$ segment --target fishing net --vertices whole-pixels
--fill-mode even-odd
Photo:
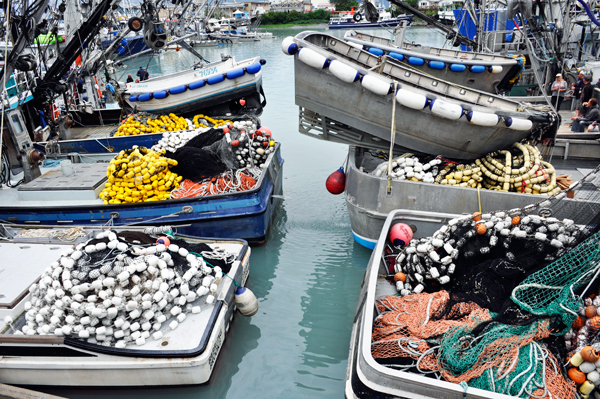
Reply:
[[[256,168],[248,168],[246,169],[239,169],[235,171],[229,170],[211,178],[205,179],[197,183],[190,180],[184,180],[179,189],[171,192],[171,198],[177,199],[186,198],[210,196],[212,195],[233,193],[252,189],[257,185],[257,181],[260,175],[260,169]]]
[[[377,301],[377,308],[382,314],[375,320],[372,341],[372,354],[377,361],[393,368],[431,374],[448,381],[519,397],[574,397],[576,388],[575,382],[564,378],[567,349],[573,347],[562,335],[568,332],[584,306],[581,296],[586,293],[597,293],[599,284],[596,279],[600,269],[600,177],[597,167],[583,179],[557,195],[523,208],[461,217],[440,228],[432,237],[413,239],[404,249],[388,244],[384,260],[390,274],[396,274],[394,283],[400,296],[383,298]],[[468,310],[464,313],[456,312],[456,308]],[[595,334],[594,324],[588,333]]]

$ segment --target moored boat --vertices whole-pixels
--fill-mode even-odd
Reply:
[[[153,78],[137,83],[128,83],[123,96],[129,107],[138,111],[157,112],[171,112],[181,114],[189,114],[201,109],[212,115],[225,115],[229,113],[236,114],[242,107],[238,100],[244,99],[247,112],[260,115],[266,103],[262,89],[262,65],[266,62],[257,57],[237,62],[231,57],[224,57],[222,61],[215,62],[185,71]]]
[[[506,98],[460,86],[426,75],[402,65],[389,56],[376,55],[332,36],[315,32],[302,32],[294,38],[286,38],[281,45],[285,53],[294,54],[296,104],[383,141],[390,142],[392,121],[395,108],[395,135],[393,140],[396,144],[417,152],[436,154],[459,159],[474,159],[493,151],[504,149],[513,143],[534,135],[550,134],[559,126],[556,114],[529,109],[525,105]]]
[[[349,42],[356,43],[372,53],[382,52],[394,58],[415,69],[435,77],[458,84],[458,85],[492,93],[497,93],[507,91],[517,82],[525,63],[525,57],[511,57],[499,54],[456,50],[424,46],[413,43],[402,43],[395,44],[392,40],[362,32],[352,30],[345,33],[344,39]]]
[[[0,312],[0,377],[4,383],[24,385],[67,386],[153,386],[203,384],[210,380],[235,312],[237,286],[243,287],[248,279],[250,249],[244,240],[184,238],[171,235],[173,243],[153,244],[158,237],[147,235],[142,229],[108,230],[104,228],[78,229],[61,228],[29,229],[25,226],[1,226],[2,243],[0,249],[4,259],[10,259],[0,283],[4,295]],[[102,279],[95,279],[92,272],[82,272],[84,263],[68,261],[77,255],[81,260],[93,256],[91,246],[104,257]],[[197,271],[200,275],[190,278],[184,274],[193,269],[189,267],[177,268],[187,260],[177,251],[204,248],[203,256],[189,255],[192,262],[224,266]],[[149,266],[143,271],[131,270],[131,280],[118,278],[114,270],[121,262],[118,258],[139,265],[147,261]],[[176,260],[174,265],[165,264],[158,276],[159,284],[154,287],[151,279],[158,269],[152,266],[159,259]],[[151,282],[138,299],[134,291],[145,281]],[[111,249],[109,234],[114,234],[121,249]],[[167,281],[178,279],[179,283],[160,287],[161,278]],[[127,290],[113,285],[115,281],[127,282]],[[150,254],[149,249],[154,250],[159,257]],[[44,282],[49,279],[54,282],[49,286]]]

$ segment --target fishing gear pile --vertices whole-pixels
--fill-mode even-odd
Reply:
[[[108,181],[99,196],[105,204],[117,204],[165,200],[170,198],[170,191],[178,187],[182,178],[168,169],[177,165],[177,161],[163,156],[165,151],[157,152],[142,147],[134,146],[131,150],[121,151],[118,156],[111,160],[107,172]]]
[[[126,234],[117,234],[108,230],[85,243],[64,251],[58,261],[54,262],[47,268],[37,284],[30,286],[31,300],[25,303],[26,323],[21,330],[25,335],[44,335],[69,336],[105,346],[123,348],[130,344],[143,345],[149,340],[160,340],[163,335],[161,328],[166,325],[173,330],[186,320],[188,314],[201,312],[202,308],[213,304],[224,274],[228,272],[237,255],[214,249],[205,244],[188,244],[183,241],[161,237],[155,244],[132,245],[125,240]],[[141,235],[151,242],[155,241],[141,233],[133,233],[139,241]],[[211,267],[210,263],[223,265]]]
[[[574,397],[577,390],[583,398],[600,396],[596,388],[600,381],[600,318],[599,313],[600,275],[600,205],[591,195],[598,192],[599,176],[597,169],[569,188],[575,193],[572,198],[562,193],[521,209],[470,215],[451,220],[431,237],[414,239],[412,229],[404,223],[397,223],[390,228],[388,245],[383,260],[389,279],[400,295],[380,297],[376,304],[379,314],[374,322],[371,350],[374,358],[386,367],[429,375],[452,382],[518,397]]]
[[[217,176],[195,183],[190,180],[185,180],[181,183],[179,188],[171,191],[171,198],[176,199],[208,196],[220,194],[226,194],[251,190],[257,185],[257,181],[260,175],[261,170],[257,168],[247,168],[245,169],[239,169],[234,172],[230,170],[223,173]]]
[[[510,149],[490,153],[470,164],[464,164],[439,157],[434,158],[426,162],[411,154],[402,155],[393,160],[391,178],[401,180],[420,181],[428,183],[503,191],[552,196],[558,193],[563,189],[568,189],[568,185],[560,180],[568,180],[568,176],[561,175],[561,179],[557,178],[556,171],[550,163],[543,161],[541,154],[537,148],[528,144],[515,143]],[[377,176],[387,176],[388,162],[383,162],[371,173]]]
[[[137,135],[149,133],[159,133],[169,131],[178,131],[192,129],[191,123],[187,120],[172,113],[168,115],[156,116],[145,113],[139,113],[130,116],[121,124],[114,135],[115,136],[124,136]]]
[[[217,119],[201,114],[195,115],[193,119],[193,123],[196,128],[207,128],[211,127],[218,128],[232,123],[232,121],[228,119]]]

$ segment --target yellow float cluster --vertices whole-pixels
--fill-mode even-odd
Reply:
[[[211,118],[202,114],[200,114],[193,117],[193,123],[197,129],[201,127],[205,128],[210,127],[215,127],[215,128],[223,126],[232,123],[230,120],[216,119]],[[204,124],[199,122],[200,119],[203,119],[212,124],[212,126],[208,126]]]
[[[154,118],[137,115],[128,117],[119,127],[114,136],[124,136],[137,135],[149,133],[160,133],[168,131],[173,131],[188,130],[188,124],[184,118],[176,116],[176,115],[172,113],[168,115],[164,115]]]
[[[108,181],[99,196],[105,204],[116,204],[155,201],[169,199],[171,190],[178,188],[182,177],[169,171],[169,167],[177,165],[177,161],[162,156],[166,151],[157,152],[143,147],[134,146],[132,150],[122,151],[111,161],[107,171]]]

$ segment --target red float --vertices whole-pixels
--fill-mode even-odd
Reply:
[[[400,246],[404,247],[412,240],[413,236],[413,232],[410,226],[404,223],[398,223],[394,225],[390,228],[389,237],[391,242],[396,246]]]
[[[345,189],[345,176],[343,167],[340,167],[337,171],[333,172],[326,180],[326,187],[328,191],[332,194],[337,195],[342,193]]]

